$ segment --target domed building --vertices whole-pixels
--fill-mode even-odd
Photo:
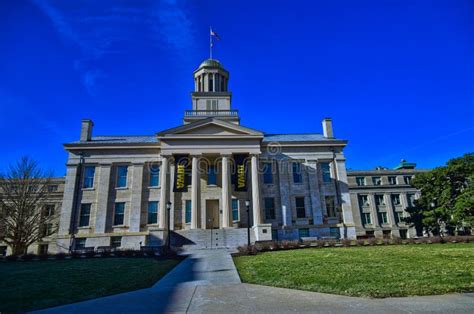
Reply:
[[[229,73],[219,61],[208,58],[194,72],[194,91],[191,96],[191,108],[184,113],[183,124],[145,136],[102,136],[94,134],[92,120],[83,120],[80,140],[63,145],[69,154],[57,243],[58,250],[106,247],[117,247],[135,249],[145,246],[159,246],[170,240],[172,246],[191,245],[198,247],[234,247],[256,241],[334,237],[355,239],[356,233],[349,193],[343,150],[348,141],[334,138],[331,118],[322,120],[322,133],[304,134],[270,134],[242,125],[238,111],[232,107],[232,95],[229,89]]]

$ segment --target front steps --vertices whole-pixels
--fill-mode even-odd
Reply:
[[[178,230],[172,231],[171,241],[171,245],[175,247],[180,247],[186,249],[199,249],[222,248],[234,249],[247,244],[247,229],[243,228],[228,228],[224,229],[204,229],[182,230]]]

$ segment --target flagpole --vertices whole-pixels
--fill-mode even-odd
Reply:
[[[212,34],[212,29],[210,25],[209,31],[210,45],[210,58],[212,61],[212,37],[211,32]]]

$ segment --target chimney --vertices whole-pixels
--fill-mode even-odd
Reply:
[[[325,138],[334,138],[333,131],[332,123],[332,119],[330,118],[324,118],[322,122],[323,130],[323,134]]]
[[[81,126],[81,130],[80,141],[83,142],[89,141],[91,140],[93,124],[93,121],[89,119],[83,119],[82,122]]]

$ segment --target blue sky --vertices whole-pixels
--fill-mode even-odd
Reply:
[[[379,165],[394,167],[402,157],[424,169],[444,164],[446,160],[474,150],[474,27],[474,3],[468,0],[358,1],[102,1],[5,0],[0,2],[0,130],[2,137],[0,169],[24,155],[33,156],[44,168],[53,170],[56,175],[64,175],[67,156],[61,144],[79,139],[81,118],[94,119],[94,135],[133,135],[149,134],[181,124],[184,109],[191,109],[190,94],[193,88],[192,72],[208,55],[208,34],[210,24],[223,39],[215,45],[214,55],[231,73],[229,87],[233,93],[233,107],[240,110],[243,125],[271,133],[321,133],[321,118],[333,117],[335,136],[350,140],[346,149],[347,167],[355,169],[369,169]]]

